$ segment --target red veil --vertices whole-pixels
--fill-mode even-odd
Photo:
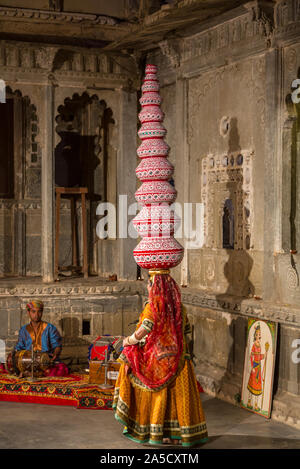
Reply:
[[[126,357],[131,367],[131,373],[149,388],[154,389],[166,385],[170,380],[176,376],[178,367],[183,351],[183,325],[181,299],[180,291],[178,286],[169,274],[156,274],[149,295],[149,305],[153,314],[154,324],[152,330],[148,335],[144,346],[136,345],[128,346],[124,348],[123,353]]]

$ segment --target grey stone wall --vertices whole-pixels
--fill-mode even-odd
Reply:
[[[292,360],[293,341],[300,337],[298,226],[299,222],[299,174],[297,162],[299,150],[299,104],[293,104],[291,98],[293,80],[299,77],[300,53],[300,26],[299,13],[294,0],[278,1],[274,9],[260,3],[254,8],[249,4],[248,12],[234,11],[185,33],[180,40],[164,40],[148,57],[149,62],[158,65],[162,96],[165,100],[166,124],[172,147],[170,157],[176,161],[175,174],[179,202],[201,202],[206,204],[204,245],[200,248],[187,251],[184,260],[175,275],[180,282],[189,287],[182,290],[194,329],[195,349],[198,376],[203,387],[210,393],[234,403],[241,390],[244,360],[247,321],[250,316],[278,322],[278,340],[274,387],[273,418],[300,427],[299,365]],[[240,205],[246,217],[241,212],[235,221],[239,227],[235,233],[237,243],[232,250],[222,248],[222,200],[232,198],[236,214]],[[239,152],[245,156],[248,150],[252,152],[250,169],[234,173],[222,168]],[[228,129],[222,128],[223,117],[228,123]],[[246,232],[250,243],[244,243]],[[249,182],[246,190],[244,184],[248,178]],[[238,177],[242,182],[240,191]]]
[[[300,340],[300,316],[297,310],[282,308],[278,305],[256,301],[260,306],[250,306],[251,302],[238,297],[200,293],[196,290],[183,289],[183,300],[186,306],[193,331],[196,374],[205,392],[237,405],[241,394],[246,344],[248,318],[253,317],[269,319],[278,323],[278,331],[276,357],[274,371],[272,418],[300,428],[300,370],[299,365],[292,355],[296,353],[299,346],[294,339]]]

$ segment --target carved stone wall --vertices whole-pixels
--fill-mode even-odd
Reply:
[[[297,162],[299,157],[300,125],[300,104],[293,103],[292,95],[298,87],[292,86],[293,82],[300,77],[300,46],[299,42],[282,48],[283,79],[281,99],[280,128],[280,145],[281,157],[279,171],[279,180],[282,212],[279,222],[279,240],[278,253],[275,260],[277,294],[278,300],[291,305],[299,305],[300,294],[299,281],[299,258],[300,236],[300,195],[299,191],[300,173]],[[277,12],[278,27],[286,27],[294,22],[299,23],[299,4],[295,2],[282,2],[278,5]]]
[[[16,174],[23,174],[20,184],[20,198],[26,201],[35,198],[41,204],[41,171],[42,161],[54,148],[49,147],[47,137],[52,130],[56,147],[59,141],[58,135],[54,133],[55,117],[59,116],[58,107],[63,105],[65,99],[70,99],[77,93],[80,97],[85,93],[93,99],[89,109],[80,117],[81,121],[79,132],[93,141],[95,156],[99,163],[93,175],[89,175],[103,201],[117,202],[117,172],[121,166],[125,164],[125,150],[119,151],[119,143],[125,141],[121,128],[124,120],[120,93],[135,95],[134,84],[136,74],[135,63],[127,56],[105,54],[96,49],[50,46],[12,41],[0,41],[0,54],[1,78],[4,79],[11,93],[17,90],[21,98],[27,101],[15,114],[21,117],[22,123],[16,127],[16,143],[14,151],[19,152],[22,163]],[[14,210],[14,216],[6,212],[5,219],[9,221],[9,232],[0,238],[3,248],[0,259],[0,275],[38,275],[42,273],[41,244],[43,233],[40,225],[37,233],[41,212],[31,213],[27,221],[22,209]],[[89,227],[90,236],[89,253],[91,271],[95,273],[118,273],[119,266],[108,268],[102,252],[102,243],[96,238],[95,227],[98,220],[95,214],[97,202],[93,202],[91,209],[94,215]],[[63,238],[69,238],[70,227],[69,212],[66,206],[62,213],[62,227],[61,260],[70,265],[69,239],[64,243]],[[105,124],[101,121],[105,118],[98,115],[98,122],[94,110],[102,104],[112,114]],[[119,260],[119,243],[114,240],[112,258]],[[126,126],[135,130],[136,114]],[[136,112],[135,98],[128,100]],[[53,119],[49,122],[49,114],[52,108],[54,112]],[[49,217],[53,220],[53,210],[49,208]],[[135,134],[131,141],[135,144]],[[127,148],[131,144],[127,138]],[[135,177],[132,171],[132,182]],[[24,232],[26,225],[28,233]],[[49,130],[48,125],[54,127]],[[45,207],[50,207],[46,202]]]
[[[263,218],[264,167],[263,158],[264,153],[265,103],[264,91],[265,75],[265,65],[263,56],[257,56],[207,73],[202,76],[188,80],[188,135],[190,170],[189,175],[189,200],[205,203],[204,229],[205,233],[205,254],[195,250],[189,252],[190,285],[194,287],[207,288],[215,288],[219,291],[233,290],[237,294],[260,294],[263,288],[262,277],[263,226],[260,222]],[[234,249],[248,250],[239,254],[226,252],[215,252],[222,248],[222,217],[225,199],[229,199],[233,201],[235,241]],[[243,273],[239,287],[236,280],[240,269],[239,265],[243,265]],[[195,267],[202,263],[207,264],[209,258],[211,267]],[[243,282],[244,274],[249,276],[248,281]],[[231,271],[236,265],[238,272]],[[207,248],[211,249],[210,255]]]
[[[177,129],[178,113],[184,116],[181,121],[186,125],[187,133],[185,141],[179,147],[184,150],[181,156],[188,168],[188,174],[183,172],[184,181],[176,185],[179,189],[178,200],[205,203],[205,243],[202,248],[189,250],[186,254],[184,267],[188,272],[186,277],[188,288],[182,289],[183,302],[187,305],[194,331],[198,378],[208,392],[234,403],[241,391],[247,319],[253,317],[274,321],[279,324],[272,418],[300,428],[299,387],[299,365],[292,360],[295,339],[300,339],[299,224],[300,205],[298,164],[300,147],[300,105],[292,102],[292,81],[300,77],[300,2],[296,0],[279,0],[276,4],[273,16],[272,9],[252,3],[247,4],[248,12],[235,17],[228,15],[226,20],[211,22],[211,27],[203,25],[179,41],[175,39],[160,44],[160,51],[152,54],[154,63],[163,64],[162,54],[167,64],[159,71],[166,85],[175,84],[176,113],[170,125]],[[232,202],[234,217],[234,249],[224,249],[222,245],[222,215],[224,203],[229,198]],[[238,156],[243,155],[242,164],[236,164]]]

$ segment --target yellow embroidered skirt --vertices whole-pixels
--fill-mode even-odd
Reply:
[[[162,444],[163,438],[180,439],[183,446],[189,447],[207,441],[207,429],[203,410],[193,367],[191,360],[186,360],[182,370],[172,384],[158,391],[149,391],[133,385],[131,379],[125,372],[125,364],[122,364],[116,384],[113,407],[116,419],[126,426],[123,433],[129,438],[139,443]]]

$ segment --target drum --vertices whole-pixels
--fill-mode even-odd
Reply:
[[[105,335],[103,336],[99,336],[93,343],[89,348],[89,360],[101,360],[99,361],[105,360],[105,354],[107,354],[107,359],[109,360],[112,353],[115,361],[119,357],[123,348],[123,337],[119,336],[113,336]]]
[[[22,373],[22,375],[31,375],[32,371],[32,352],[27,350],[23,350],[21,351],[14,351],[8,354],[6,362],[6,368],[9,373],[18,375]],[[51,364],[50,359],[48,353],[42,352],[34,352],[33,357],[33,376],[37,377],[44,376],[44,372]]]

